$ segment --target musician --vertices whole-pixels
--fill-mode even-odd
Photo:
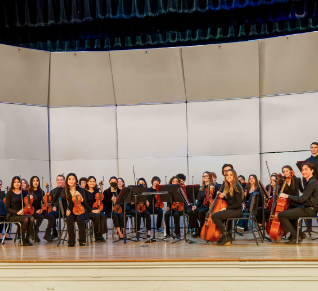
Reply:
[[[79,182],[79,186],[84,189],[86,189],[87,182],[87,178],[83,177],[81,178],[80,178]]]
[[[167,203],[166,211],[164,215],[165,224],[166,230],[166,237],[170,237],[171,236],[170,231],[170,224],[171,210],[172,212],[172,216],[174,220],[175,230],[176,237],[180,237],[180,218],[183,214],[183,211],[177,211],[173,209],[171,209],[172,207],[170,202]],[[178,185],[179,184],[179,180],[177,176],[174,176],[170,179],[169,184],[174,184]]]
[[[161,225],[163,217],[163,211],[162,209],[157,207],[156,209],[155,207],[154,213],[158,215],[156,223],[156,227],[158,232],[163,232]],[[160,184],[161,183],[161,179],[159,177],[155,176],[154,176],[151,181],[152,187],[151,187],[147,190],[150,192],[156,192],[156,186]],[[150,204],[150,209],[153,209],[153,207],[151,203]]]
[[[28,192],[29,188],[29,184],[27,180],[26,179],[22,179],[22,190],[26,195]]]
[[[78,180],[76,174],[72,173],[69,173],[66,178],[65,187],[61,194],[61,197],[63,201],[63,205],[66,210],[66,220],[68,236],[69,237],[68,242],[69,247],[75,247],[75,232],[74,225],[76,221],[79,231],[79,242],[81,247],[86,245],[85,220],[89,219],[88,212],[92,212],[92,208],[88,205],[85,193],[85,189],[78,186]],[[80,203],[84,208],[85,212],[79,215],[74,214],[73,209],[74,205],[73,200],[73,196],[74,198],[76,194],[81,197],[83,201]]]
[[[302,184],[301,179],[295,176],[293,176],[286,184],[284,190],[283,190],[285,194],[293,196],[299,196],[299,190],[302,194],[303,192],[303,188]],[[287,165],[282,168],[282,170],[283,176],[287,178],[288,177],[291,175],[291,171],[293,171],[292,167],[288,165]],[[300,206],[299,203],[293,202],[295,201],[290,200],[289,203],[289,208],[294,208]]]
[[[313,164],[309,162],[301,164],[301,167],[303,178],[305,178],[306,182],[303,195],[301,196],[296,196],[288,195],[284,193],[280,194],[280,197],[284,198],[288,198],[302,206],[294,208],[278,213],[278,217],[286,233],[291,232],[291,237],[289,241],[285,242],[287,244],[296,244],[297,226],[297,221],[299,217],[314,217],[317,215],[318,207],[318,182],[315,177],[314,172],[315,172],[315,168]],[[300,236],[299,241],[303,240]]]
[[[243,175],[239,175],[238,178],[238,179],[242,186],[245,191],[246,184],[245,179],[245,177]]]
[[[186,180],[186,176],[184,174],[180,173],[175,176],[178,178],[179,182],[179,184],[184,185],[184,184]]]
[[[249,213],[249,210],[251,202],[251,198],[252,198],[254,194],[258,196],[258,206],[256,207],[262,207],[262,198],[259,186],[257,177],[255,174],[251,174],[249,177],[248,183],[244,190],[244,195],[242,207],[244,213]],[[239,220],[237,224],[238,228],[237,226],[238,231],[248,231],[248,221],[246,220]]]
[[[225,176],[226,172],[231,169],[234,169],[232,164],[224,164],[222,167],[222,175]]]
[[[123,179],[124,178],[118,178],[118,189],[121,190],[125,187],[125,183]]]
[[[95,238],[95,242],[106,242],[106,241],[103,236],[107,231],[107,223],[106,216],[103,212],[98,209],[95,209],[93,206],[96,201],[95,196],[102,190],[97,188],[96,178],[94,176],[90,176],[87,178],[86,187],[86,192],[87,202],[89,206],[93,209],[93,211],[88,213],[89,218],[93,221],[94,227]]]
[[[205,220],[205,215],[208,210],[208,205],[204,205],[204,201],[206,197],[207,189],[210,180],[210,176],[211,172],[205,171],[202,176],[202,183],[197,203],[191,207],[193,209],[188,212],[189,218],[189,228],[195,228],[195,232],[191,236],[195,238],[200,235],[200,230],[204,224]],[[200,225],[199,227],[198,220],[200,221]]]
[[[227,208],[223,208],[218,212],[212,214],[212,219],[216,226],[220,231],[222,235],[222,239],[216,244],[220,245],[231,245],[231,239],[229,234],[226,230],[223,221],[225,221],[229,218],[235,218],[242,217],[243,213],[242,212],[242,198],[244,194],[243,188],[238,180],[237,175],[235,170],[229,169],[226,173],[224,183],[225,185],[223,193],[219,193],[220,197],[226,200],[228,204]]]
[[[211,172],[212,177],[212,181],[214,188],[215,186],[215,191],[218,191],[221,187],[222,185],[217,183],[217,175],[213,172]]]
[[[52,211],[49,213],[55,217],[53,228],[52,237],[54,239],[58,237],[58,235],[56,227],[56,219],[60,218],[59,217],[59,199],[61,196],[62,191],[64,190],[65,182],[65,178],[64,174],[61,174],[56,177],[56,181],[57,187],[51,190],[50,192],[52,208]]]
[[[30,215],[24,215],[23,208],[23,204],[21,200],[25,197],[23,193],[21,198],[21,194],[22,189],[20,177],[16,176],[12,178],[11,186],[6,196],[6,209],[7,211],[6,220],[13,221],[19,221],[22,225],[22,236],[23,246],[30,246],[34,245],[30,241],[30,234],[32,234],[34,230],[34,217]]]
[[[41,188],[39,179],[37,176],[33,176],[32,178],[31,176],[30,182],[29,195],[33,196],[33,202],[32,206],[34,207],[34,212],[33,216],[36,221],[34,226],[35,230],[34,242],[38,243],[41,241],[38,235],[40,226],[42,223],[43,219],[46,219],[48,221],[47,226],[44,237],[42,238],[51,243],[53,241],[53,237],[51,235],[51,230],[53,227],[55,221],[55,217],[51,214],[44,211],[42,213],[42,205],[44,192]]]
[[[1,191],[2,187],[2,180],[0,180],[0,216],[1,216],[5,217],[7,213],[5,206],[5,204],[3,200],[4,199],[6,195],[5,191]],[[11,240],[13,239],[9,237],[9,233],[11,233],[11,224],[9,224],[9,228],[7,233],[6,234],[5,240]],[[2,232],[4,224],[0,224],[0,240],[2,237]],[[2,221],[5,219],[0,218],[0,221]]]
[[[113,211],[113,205],[116,201],[116,196],[117,198],[120,193],[120,189],[118,189],[118,181],[117,177],[113,176],[114,177],[110,177],[109,181],[110,187],[104,191],[104,201],[103,199],[104,211],[105,213],[107,218],[112,218],[113,222],[113,224],[118,233],[120,239],[123,239],[123,235],[120,229],[125,227],[124,216],[124,212],[123,212],[119,214],[117,212]]]

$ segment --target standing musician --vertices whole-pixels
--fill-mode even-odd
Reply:
[[[207,171],[205,171],[202,176],[202,185],[199,191],[200,191],[197,203],[191,207],[193,209],[188,212],[189,218],[189,228],[195,228],[195,232],[191,236],[195,238],[200,235],[200,230],[204,224],[205,220],[205,214],[208,210],[208,204],[204,206],[204,202],[206,197],[206,193],[208,193],[207,189],[210,181],[210,177],[211,173]],[[200,220],[200,225],[199,227],[198,220]],[[202,214],[199,213],[202,212]]]
[[[156,223],[156,227],[158,232],[163,232],[162,228],[161,227],[163,216],[163,211],[162,209],[157,207],[157,208],[154,209],[154,214],[156,214],[158,215]],[[155,176],[154,176],[151,181],[152,187],[148,188],[149,192],[156,192],[156,186],[160,184],[161,183],[161,179],[159,177]],[[149,209],[153,209],[153,207],[151,203]]]
[[[167,205],[166,211],[164,215],[165,224],[166,230],[166,237],[170,237],[171,236],[170,231],[170,222],[171,212],[172,210],[172,215],[174,219],[175,231],[176,237],[180,237],[180,218],[183,214],[183,211],[179,211],[172,209],[172,206],[170,202],[168,202]],[[179,180],[177,176],[174,176],[170,179],[169,184],[174,184],[178,185],[179,184]]]
[[[39,178],[37,176],[33,176],[32,178],[31,176],[30,182],[29,195],[33,195],[33,202],[34,212],[33,216],[36,221],[34,226],[35,230],[35,235],[34,240],[37,244],[41,241],[38,235],[40,226],[42,223],[43,219],[47,219],[48,222],[44,237],[42,238],[51,243],[53,241],[53,237],[51,235],[51,230],[54,226],[55,218],[52,214],[48,213],[45,211],[42,212],[42,207],[44,191],[42,191],[40,184]]]
[[[87,204],[93,209],[93,211],[88,213],[89,218],[93,221],[94,227],[95,238],[95,242],[106,242],[106,241],[103,236],[107,231],[107,224],[106,216],[103,212],[98,209],[94,209],[93,205],[96,201],[95,197],[102,189],[98,189],[97,186],[96,179],[94,176],[90,176],[87,178],[86,189]]]
[[[283,211],[278,214],[278,218],[282,224],[283,228],[286,233],[290,232],[291,236],[289,241],[285,242],[287,244],[295,244],[297,232],[296,233],[297,225],[297,221],[299,217],[313,217],[317,215],[318,207],[318,182],[315,177],[315,169],[313,163],[308,162],[301,165],[301,171],[303,176],[306,180],[306,184],[304,190],[303,196],[296,196],[288,195],[284,193],[280,194],[280,197],[284,198],[288,198],[293,201],[301,205],[302,206]],[[301,236],[299,241],[302,240]]]
[[[103,199],[104,210],[107,218],[112,218],[113,222],[113,224],[118,233],[120,239],[123,239],[123,235],[120,229],[125,227],[124,216],[124,212],[120,213],[120,214],[114,211],[113,210],[113,203],[116,203],[116,196],[120,195],[120,191],[118,188],[118,179],[114,176],[109,179],[109,181],[110,187],[104,191],[104,201]]]
[[[13,221],[17,221],[21,222],[22,226],[22,236],[23,246],[33,246],[29,239],[34,230],[34,217],[31,215],[24,215],[23,207],[23,203],[22,201],[25,196],[21,195],[22,189],[20,177],[16,176],[12,178],[11,186],[6,196],[6,207],[7,213],[6,220]]]
[[[249,210],[251,202],[251,198],[252,198],[254,194],[257,194],[259,198],[258,203],[258,207],[262,207],[262,196],[261,196],[257,177],[255,174],[251,174],[249,177],[248,183],[244,190],[244,195],[242,207],[244,213],[249,213]],[[248,231],[248,224],[247,220],[239,220],[237,224],[238,225],[237,229],[240,231]]]
[[[221,245],[231,245],[231,239],[229,234],[226,230],[223,221],[225,221],[229,218],[238,217],[242,217],[243,213],[242,212],[242,200],[244,193],[242,186],[238,180],[236,170],[230,169],[226,171],[224,183],[225,184],[223,193],[219,193],[220,197],[226,200],[228,204],[227,208],[223,208],[218,212],[213,213],[211,217],[216,226],[222,234],[222,239],[216,244]]]
[[[68,236],[68,247],[75,247],[75,229],[74,224],[77,223],[79,231],[79,240],[80,246],[86,246],[85,224],[85,220],[89,218],[88,212],[92,212],[92,208],[88,205],[84,189],[78,186],[78,181],[77,176],[73,173],[69,173],[66,178],[65,187],[61,195],[62,201],[63,199],[64,209],[66,209],[66,220]],[[76,213],[74,209],[76,205],[72,200],[78,199],[80,206],[81,210],[81,214]]]

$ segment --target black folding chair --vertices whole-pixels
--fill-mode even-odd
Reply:
[[[299,217],[297,223],[297,230],[296,243],[300,242],[299,241],[299,234],[302,228],[302,222],[304,219],[307,226],[307,224],[306,220],[309,220],[318,219],[318,216],[314,216],[316,217]],[[310,233],[310,236],[313,241],[314,240],[318,239],[318,238],[312,238]],[[308,230],[308,225],[307,228]]]
[[[259,196],[258,198],[258,193],[255,193],[252,197],[250,206],[249,213],[243,213],[243,217],[237,218],[231,218],[227,219],[226,224],[226,228],[228,231],[230,223],[233,221],[232,228],[236,229],[238,220],[247,220],[255,241],[258,247],[258,240],[259,238],[263,244],[263,237],[259,226],[256,219],[257,210],[258,202]],[[256,237],[254,230],[258,232],[258,237]],[[232,240],[235,240],[235,231],[233,231],[234,235],[234,239]]]
[[[22,231],[21,222],[17,221],[7,221],[5,220],[5,216],[0,216],[1,222],[0,220],[0,224],[3,224],[5,227],[5,232],[2,238],[1,243],[3,245],[5,244],[4,239],[5,241],[6,234],[8,233],[9,227],[10,225],[15,224],[19,226],[20,232],[20,244],[23,245],[23,239],[22,241],[23,236],[22,235]],[[16,231],[15,235],[14,242],[16,242],[18,233]]]

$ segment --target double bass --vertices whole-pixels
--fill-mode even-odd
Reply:
[[[218,230],[216,226],[212,219],[212,214],[221,210],[219,209],[225,208],[228,206],[227,202],[222,199],[219,195],[223,189],[224,187],[224,181],[223,184],[220,190],[216,195],[215,199],[214,199],[210,208],[206,215],[206,219],[204,225],[201,230],[200,237],[207,242],[216,242],[220,237],[221,233],[219,229]],[[215,190],[211,189],[210,192]],[[213,196],[213,191],[212,194]]]
[[[42,212],[43,211],[49,212],[48,213],[52,211],[52,203],[51,205],[52,197],[50,196],[49,189],[49,185],[50,184],[46,183],[46,188],[47,190],[43,198]]]
[[[95,194],[95,198],[96,200],[93,205],[93,209],[97,209],[101,211],[103,210],[103,206],[102,202],[104,198],[103,190],[103,186],[104,184],[102,180],[101,182],[100,180],[99,187],[100,185],[99,192]]]
[[[289,199],[276,196],[276,200],[274,206],[276,207],[272,207],[272,209],[270,219],[272,220],[271,225],[270,232],[269,234],[271,239],[276,242],[281,240],[284,235],[286,234],[283,228],[279,219],[278,218],[278,214],[283,211],[287,211]],[[280,178],[281,181],[284,181],[279,194],[283,193],[285,187],[288,182],[292,179],[294,175],[294,171],[291,170],[289,176],[287,177]]]

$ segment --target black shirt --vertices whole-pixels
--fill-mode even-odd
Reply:
[[[21,198],[21,194],[15,194],[14,192],[10,191],[9,191],[6,196],[6,209],[8,213],[15,214],[15,215],[23,208]],[[23,198],[26,196],[27,192],[23,191],[22,194]]]
[[[52,206],[55,206],[58,210],[59,208],[59,199],[61,196],[61,194],[64,189],[64,187],[58,187],[54,188],[54,189],[50,191],[50,195],[52,198]]]
[[[233,187],[234,192],[232,197],[230,194],[231,193],[226,193],[225,198],[228,204],[228,207],[225,209],[242,209],[242,201],[244,194],[243,189],[240,183],[238,182],[237,181]]]
[[[104,208],[103,211],[105,211],[105,213],[110,213],[112,210],[112,201],[111,199],[114,193],[115,198],[116,196],[116,192],[112,192],[111,189],[111,187],[109,187],[109,188],[105,190],[103,194],[104,194],[103,204]],[[119,195],[120,191],[117,187],[117,196]]]
[[[87,199],[87,202],[90,207],[93,208],[93,204],[96,202],[95,195],[100,192],[99,191],[98,189],[93,192],[89,192],[88,190],[85,190],[86,195]]]
[[[299,190],[302,194],[303,192],[303,188],[302,183],[300,178],[294,176],[291,181],[290,187],[287,183],[286,183],[285,187],[283,191],[283,193],[287,194],[288,195],[295,196],[299,196]]]
[[[64,189],[61,194],[61,197],[63,201],[63,206],[66,212],[66,209],[69,209],[73,214],[73,210],[74,204],[72,200],[72,195],[69,194],[67,198],[68,202],[68,204],[66,200],[66,195]],[[81,202],[81,203],[87,211],[88,212],[92,212],[92,208],[88,205],[87,200],[86,194],[84,189],[80,187],[76,187],[76,191],[77,191],[81,194],[83,198],[83,202]]]
[[[41,190],[37,190],[35,191],[31,194],[33,197],[33,202],[32,206],[34,207],[35,212],[40,209],[41,209],[41,202],[43,198],[44,193],[45,192]]]
[[[254,191],[250,192],[249,193],[249,189],[244,189],[247,190],[246,203],[246,208],[250,208],[251,200],[252,197],[255,193],[258,197],[258,207],[262,207],[262,198],[261,194],[260,189],[258,186]]]
[[[318,179],[318,155],[314,157],[314,156],[311,155],[308,159],[305,160],[313,164],[315,169],[314,173],[314,177],[315,177],[317,181]],[[303,164],[299,163],[295,163],[301,172],[301,165]],[[303,179],[304,186],[306,183],[306,179]]]

